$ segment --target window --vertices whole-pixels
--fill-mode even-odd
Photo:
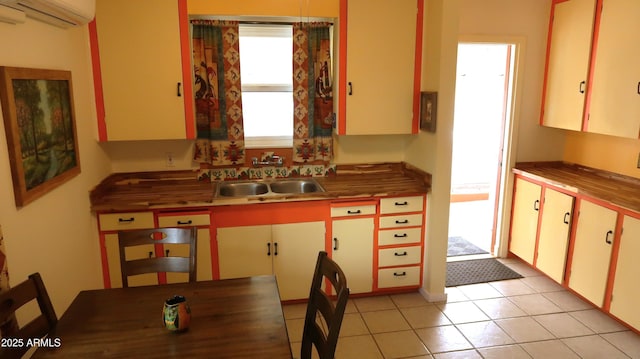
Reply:
[[[242,99],[245,139],[245,147],[249,148],[262,147],[292,147],[293,123],[292,66],[292,25],[240,24],[239,31],[240,62],[242,87]]]

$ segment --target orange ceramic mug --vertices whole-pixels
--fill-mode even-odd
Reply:
[[[163,323],[166,328],[171,331],[183,331],[188,329],[191,315],[191,311],[189,306],[186,301],[186,297],[177,295],[165,301],[163,311]]]

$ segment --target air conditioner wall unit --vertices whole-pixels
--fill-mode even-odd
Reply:
[[[86,24],[95,18],[95,0],[0,0],[0,5],[5,5],[24,12],[26,16],[56,26],[64,28]]]

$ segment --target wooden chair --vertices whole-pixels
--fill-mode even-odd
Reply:
[[[196,249],[197,231],[195,227],[184,228],[164,228],[122,231],[118,232],[119,246],[122,280],[123,287],[128,287],[128,277],[134,275],[158,272],[176,272],[189,274],[189,282],[196,282]],[[125,248],[130,247],[144,245],[155,245],[158,244],[182,244],[189,245],[189,257],[179,257],[171,256],[155,257],[127,260],[125,254]]]
[[[21,327],[14,325],[8,325],[3,327],[2,337],[6,339],[14,337],[17,344],[20,340],[24,345],[12,348],[5,347],[0,349],[0,358],[20,358],[30,349],[26,344],[28,339],[42,338],[48,335],[51,330],[56,326],[58,320],[46,289],[39,273],[34,273],[29,276],[27,280],[11,288],[5,292],[0,293],[0,323],[4,324],[14,320],[13,315],[20,308],[26,304],[36,300],[40,309],[41,314],[28,323]]]
[[[323,251],[319,253],[312,283],[306,314],[301,347],[301,359],[312,359],[312,348],[315,347],[320,359],[332,359],[334,356],[345,309],[349,295],[346,276],[338,265],[331,259],[327,257],[327,253]],[[336,302],[321,288],[325,278],[329,280],[337,296]],[[323,324],[327,328],[326,332],[322,329]]]

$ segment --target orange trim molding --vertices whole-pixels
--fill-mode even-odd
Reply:
[[[183,91],[182,95],[184,99],[185,125],[186,139],[196,139],[195,125],[194,104],[192,100],[193,98],[193,92],[191,57],[190,42],[188,13],[187,4],[187,0],[178,0],[178,10],[181,52],[182,68],[182,74],[183,80],[182,85]]]
[[[92,60],[92,67],[94,83],[94,93],[96,106],[98,130],[98,140],[101,142],[107,141],[107,131],[105,119],[105,111],[102,81],[100,61],[96,19],[94,19],[88,24],[91,56]]]

